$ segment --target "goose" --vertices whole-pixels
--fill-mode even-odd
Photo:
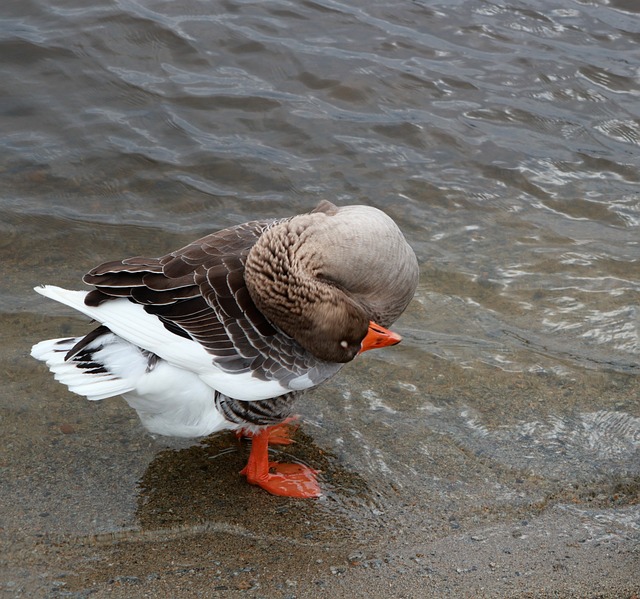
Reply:
[[[292,497],[317,497],[322,493],[314,469],[303,465],[269,462],[268,442],[293,414],[293,406],[301,394],[334,376],[343,366],[365,351],[395,344],[402,338],[387,328],[402,314],[414,295],[418,279],[418,259],[393,220],[382,211],[366,205],[337,206],[325,199],[313,211],[287,218],[256,220],[212,233],[160,258],[135,257],[103,263],[82,277],[92,290],[74,291],[51,285],[35,287],[37,293],[77,310],[98,324],[86,336],[45,340],[33,345],[31,356],[45,362],[56,378],[73,392],[95,401],[120,395],[136,411],[144,427],[152,434],[196,438],[226,429],[248,434],[252,440],[248,463],[241,472],[247,480],[273,494]]]

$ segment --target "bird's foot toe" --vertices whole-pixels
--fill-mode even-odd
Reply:
[[[241,471],[247,478],[248,483],[259,486],[274,495],[301,498],[318,498],[322,493],[316,476],[318,471],[302,464],[292,463],[269,462],[269,473],[252,476],[248,473],[246,468]]]

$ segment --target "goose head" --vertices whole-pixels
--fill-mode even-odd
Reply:
[[[349,362],[361,351],[398,342],[401,338],[385,328],[397,319],[413,297],[418,282],[418,264],[414,253],[393,220],[380,210],[367,206],[347,206],[339,208],[325,200],[311,213],[299,215],[273,225],[263,233],[248,255],[245,267],[245,280],[252,300],[267,318],[317,358],[331,362]]]

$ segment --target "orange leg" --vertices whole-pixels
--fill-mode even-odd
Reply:
[[[270,427],[252,435],[252,445],[248,463],[240,474],[245,475],[250,484],[258,485],[272,494],[276,495],[303,498],[316,498],[322,493],[316,478],[316,471],[304,465],[269,462],[268,453],[268,447],[270,432]]]

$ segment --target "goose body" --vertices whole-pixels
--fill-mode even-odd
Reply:
[[[312,471],[299,467],[279,468],[267,459],[268,428],[289,418],[298,395],[334,376],[342,366],[364,350],[397,343],[401,338],[385,329],[400,316],[415,293],[418,270],[416,257],[393,221],[380,210],[362,205],[338,208],[325,200],[313,212],[285,219],[254,221],[214,233],[160,258],[137,257],[102,264],[86,274],[83,281],[95,287],[88,291],[71,291],[52,286],[36,287],[37,292],[87,315],[100,325],[84,337],[45,340],[32,347],[32,356],[45,362],[57,379],[74,392],[96,401],[121,394],[151,433],[192,438],[227,429],[241,429],[253,434],[253,447],[245,473],[249,481],[279,495],[316,496],[320,493]]]

